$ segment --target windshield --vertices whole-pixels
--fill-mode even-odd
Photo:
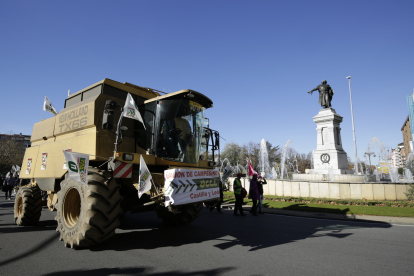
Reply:
[[[163,100],[159,101],[157,109],[155,132],[155,139],[156,143],[155,150],[156,155],[165,159],[186,163],[198,163],[200,156],[200,152],[201,136],[203,132],[203,128],[205,112],[205,108],[201,105],[193,101],[181,99],[175,99],[171,100]]]

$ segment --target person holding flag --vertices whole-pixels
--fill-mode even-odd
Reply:
[[[249,194],[248,198],[253,200],[252,201],[253,205],[250,211],[254,216],[258,216],[257,211],[257,203],[260,198],[258,186],[258,175],[254,173],[253,177],[250,182],[250,187]]]

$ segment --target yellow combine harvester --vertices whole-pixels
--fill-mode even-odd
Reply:
[[[200,175],[200,171],[217,172],[214,160],[208,160],[208,150],[213,152],[219,150],[219,133],[208,127],[208,120],[205,116],[205,110],[213,106],[212,100],[200,93],[192,90],[184,90],[164,95],[159,91],[126,83],[120,83],[107,78],[67,97],[65,107],[55,117],[35,123],[31,138],[32,147],[26,149],[20,179],[31,179],[30,184],[21,187],[16,195],[14,213],[16,224],[24,226],[36,224],[39,220],[43,204],[40,191],[47,191],[47,206],[52,211],[57,210],[57,231],[68,248],[88,247],[99,243],[113,236],[123,214],[128,211],[135,213],[150,211],[156,211],[159,217],[169,224],[183,225],[192,221],[200,214],[203,200],[201,196],[199,201],[194,200],[189,204],[165,204],[167,197],[164,190],[164,171],[171,169],[192,169]],[[89,155],[88,185],[84,185],[68,177],[67,165],[62,151],[70,151]],[[137,194],[140,157],[142,156],[152,176],[153,184],[150,191],[139,198]],[[145,123],[120,116],[128,93],[132,96]],[[219,176],[207,183],[211,187],[219,187]],[[211,201],[218,201],[217,197]]]

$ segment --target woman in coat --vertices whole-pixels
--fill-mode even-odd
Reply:
[[[11,200],[11,193],[16,183],[12,173],[10,171],[9,175],[4,181],[3,185],[6,186],[5,193],[5,199]],[[8,197],[7,199],[7,195],[9,195]]]
[[[254,174],[253,177],[250,182],[249,197],[247,198],[252,199],[253,205],[250,211],[254,216],[258,216],[257,211],[257,203],[260,197],[259,194],[257,178],[257,174]]]

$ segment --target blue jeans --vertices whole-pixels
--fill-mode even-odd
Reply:
[[[260,195],[258,206],[259,213],[260,211],[261,213],[263,200],[263,195]]]

